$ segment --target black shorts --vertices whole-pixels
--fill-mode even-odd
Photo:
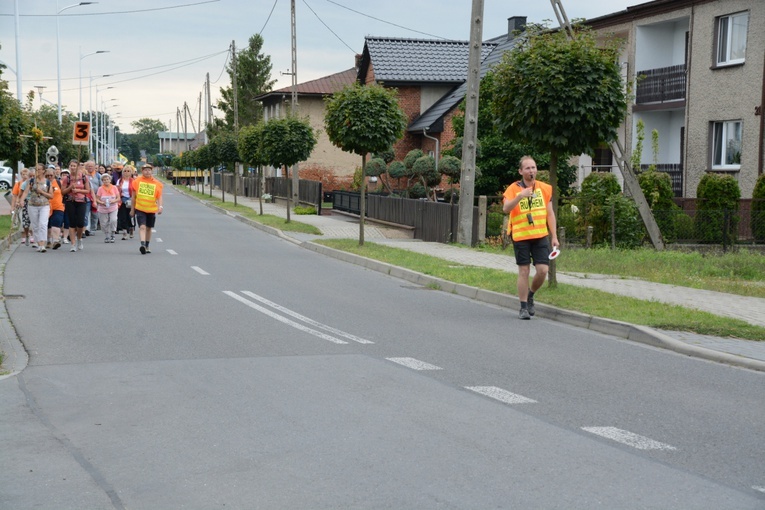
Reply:
[[[88,204],[84,202],[67,201],[65,205],[66,214],[69,220],[69,226],[72,228],[85,228],[85,215],[87,211]]]
[[[522,266],[530,265],[532,259],[535,266],[538,264],[549,265],[549,247],[548,236],[537,239],[513,242],[515,256],[517,265]]]
[[[153,228],[155,225],[156,217],[156,213],[147,213],[142,211],[136,210],[135,213],[135,218],[137,223],[139,227],[144,225],[148,228]]]

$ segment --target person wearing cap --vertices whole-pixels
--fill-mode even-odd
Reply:
[[[520,304],[519,319],[528,320],[535,314],[534,295],[543,284],[548,274],[550,249],[547,239],[550,235],[554,248],[559,246],[556,221],[552,206],[552,187],[548,184],[536,181],[537,169],[535,160],[529,156],[521,157],[519,172],[521,179],[508,187],[504,193],[503,212],[510,215],[508,223],[508,233],[512,237],[518,273],[517,287]],[[532,259],[535,266],[535,275],[529,287],[530,266]]]
[[[130,215],[135,217],[139,227],[140,249],[141,254],[151,253],[149,245],[151,240],[152,228],[155,226],[156,216],[162,214],[163,210],[163,199],[162,194],[163,184],[153,176],[153,168],[150,164],[146,164],[141,169],[141,177],[134,179],[131,189],[131,206]]]

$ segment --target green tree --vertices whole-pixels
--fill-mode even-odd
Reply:
[[[0,65],[0,159],[7,160],[7,165],[12,167],[16,173],[16,162],[21,161],[27,145],[27,139],[22,136],[31,130],[32,124],[28,113],[17,100],[15,100],[8,90],[8,82],[2,79],[2,70],[5,66]]]
[[[356,83],[325,99],[326,105],[325,127],[331,142],[345,151],[360,155],[362,159],[362,180],[363,184],[360,195],[360,220],[359,245],[364,245],[364,224],[366,201],[366,184],[365,170],[367,154],[385,151],[402,136],[408,120],[397,101],[397,91],[377,85],[362,86]]]
[[[238,140],[238,147],[239,153],[243,161],[257,169],[257,177],[261,192],[258,193],[260,214],[263,215],[263,204],[262,193],[264,189],[263,176],[263,165],[267,164],[263,157],[262,144],[264,125],[262,122],[252,125],[246,126],[240,130]]]
[[[308,119],[300,119],[294,116],[290,116],[283,118],[270,120],[264,124],[261,150],[262,159],[272,166],[285,168],[285,174],[290,184],[288,172],[290,167],[308,158],[316,144],[316,137]],[[292,190],[288,194],[287,221],[290,222],[290,210],[292,206]]]
[[[558,159],[563,154],[589,152],[600,143],[613,141],[627,110],[627,98],[617,58],[620,42],[614,39],[599,45],[594,33],[583,27],[575,27],[573,38],[569,39],[565,30],[550,32],[538,27],[527,27],[527,36],[513,49],[505,53],[502,60],[495,68],[495,85],[493,93],[493,109],[500,131],[512,138],[550,152],[550,178],[553,189],[553,209],[557,213],[558,187]],[[550,268],[550,286],[558,285],[554,261]]]
[[[136,130],[134,134],[122,135],[126,137],[126,142],[119,146],[131,147],[129,158],[134,161],[140,160],[140,152],[144,151],[147,156],[159,153],[159,132],[167,130],[166,124],[158,120],[149,118],[143,118],[137,121],[131,122],[131,127]],[[123,153],[128,152],[123,149]]]
[[[272,90],[276,80],[271,80],[271,74],[272,68],[271,57],[262,53],[263,39],[258,33],[250,37],[247,47],[237,52],[236,70],[237,74],[237,85],[238,123],[240,127],[255,124],[262,120],[262,104],[254,98]],[[224,112],[224,120],[212,129],[224,127],[229,130],[234,130],[234,121],[233,80],[234,72],[233,61],[230,61],[227,67],[227,72],[231,80],[231,86],[220,89],[221,97],[218,102],[218,108]]]

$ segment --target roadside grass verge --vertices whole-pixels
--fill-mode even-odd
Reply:
[[[214,204],[216,206],[238,214],[251,220],[285,231],[318,235],[322,235],[322,233],[317,227],[296,221],[293,219],[288,223],[285,218],[267,214],[260,215],[258,211],[249,207],[241,205],[234,205],[233,200],[233,196],[225,202],[215,196],[211,197],[207,194],[196,192],[192,190],[184,189],[183,192],[198,199]]]
[[[717,316],[710,313],[662,303],[621,296],[593,289],[559,283],[555,290],[545,285],[537,298],[537,302],[587,314],[665,330],[685,331],[707,335],[755,340],[765,340],[765,328],[752,325],[740,320]],[[367,242],[360,247],[357,240],[335,239],[313,241],[326,246],[377,260],[450,281],[505,294],[516,295],[517,275],[503,271],[472,266],[462,266],[450,261],[405,250]],[[666,271],[676,271],[671,265]]]
[[[757,251],[741,248],[734,252],[715,254],[669,250],[658,252],[649,248],[633,250],[612,250],[608,248],[578,249],[565,249],[556,262],[558,271],[571,273],[600,274],[612,275],[686,287],[709,290],[753,297],[765,298],[765,255]],[[500,247],[485,245],[477,249],[482,251],[507,254],[513,262],[512,246],[503,251]]]
[[[6,238],[9,234],[11,230],[11,215],[0,215],[0,238]]]

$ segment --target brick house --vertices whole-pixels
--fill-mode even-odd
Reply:
[[[436,152],[435,142],[423,136],[423,129],[439,141],[440,148],[447,146],[455,137],[451,122],[452,115],[461,98],[453,95],[467,80],[469,50],[468,41],[436,40],[375,37],[366,37],[363,52],[360,59],[357,80],[363,85],[374,83],[398,89],[399,103],[409,120],[409,125],[403,138],[394,145],[396,159],[402,160],[409,151],[416,148],[422,149],[427,154]],[[445,99],[452,96],[456,99],[449,103],[449,108],[439,109],[439,115],[429,114],[427,122],[416,122]],[[494,42],[487,42],[482,45],[481,59],[485,59],[498,44]]]
[[[751,198],[756,179],[762,174],[765,154],[765,3],[761,0],[655,0],[630,7],[623,11],[589,20],[587,24],[603,34],[613,34],[625,40],[621,58],[626,79],[635,85],[630,112],[621,131],[629,154],[637,141],[636,126],[640,119],[645,125],[645,138],[641,164],[645,167],[652,163],[651,132],[656,129],[659,135],[658,169],[671,174],[675,196],[695,198],[698,182],[706,172],[727,173],[738,179],[743,198]],[[602,148],[594,159],[584,156],[580,158],[580,179],[594,169],[612,167],[611,152]]]

